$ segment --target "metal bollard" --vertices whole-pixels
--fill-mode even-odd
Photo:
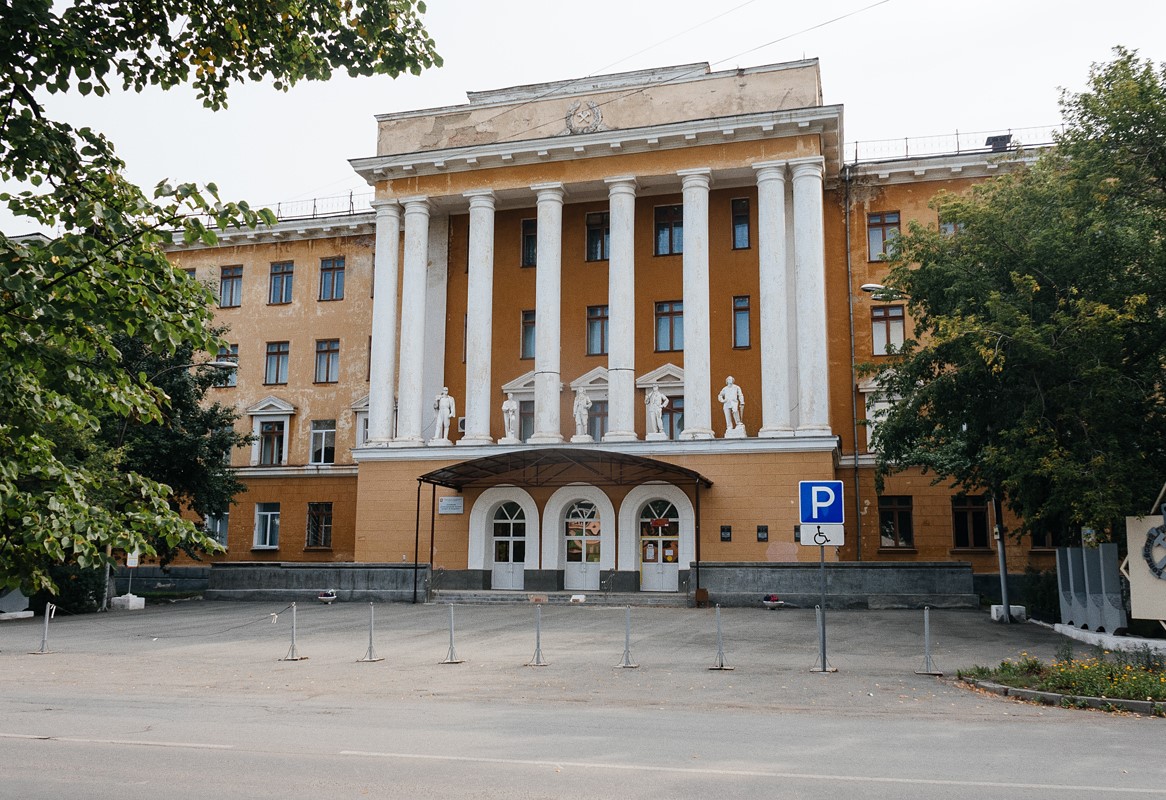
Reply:
[[[54,617],[57,606],[49,601],[45,606],[44,615],[44,619],[42,639],[40,650],[31,654],[48,654],[52,652],[48,648],[48,637],[49,623],[50,619]]]
[[[929,616],[929,607],[924,607],[924,624],[925,658],[923,670],[914,672],[918,675],[922,675],[943,676],[942,672],[935,669],[932,659],[931,652],[931,642]]]
[[[291,644],[287,655],[281,660],[286,661],[291,661],[306,660],[306,658],[298,654],[296,638],[297,628],[297,612],[296,603],[291,603],[292,619]]]
[[[626,606],[625,623],[625,646],[621,662],[615,666],[618,668],[638,668],[638,664],[632,662],[630,651],[630,631],[631,627],[630,618],[630,606]]]
[[[734,668],[725,664],[720,610],[720,606],[718,603],[715,608],[716,610],[716,622],[717,652],[715,661],[713,666],[709,667],[710,670],[732,671]]]
[[[457,655],[454,642],[454,621],[453,604],[448,604],[449,616],[449,648],[445,660],[440,664],[458,664],[463,662]]]
[[[547,666],[549,665],[543,658],[541,650],[541,605],[536,605],[536,646],[534,655],[531,661],[526,664],[526,666]]]
[[[364,657],[358,659],[358,662],[375,662],[385,660],[381,657],[378,657],[374,648],[373,642],[374,622],[374,605],[370,600],[369,605],[370,616],[369,614],[369,641],[368,648]]]

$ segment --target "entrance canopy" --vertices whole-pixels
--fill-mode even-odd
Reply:
[[[597,485],[636,485],[653,481],[662,481],[677,484],[702,484],[707,488],[712,486],[712,481],[693,470],[669,463],[639,456],[594,449],[554,448],[537,448],[488,456],[436,469],[419,477],[418,481],[451,488],[459,492],[469,488],[477,489],[509,484],[528,487],[561,486],[584,481]]]

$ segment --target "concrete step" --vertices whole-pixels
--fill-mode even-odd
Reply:
[[[577,599],[582,597],[582,604],[604,606],[670,607],[681,608],[689,606],[686,594],[674,593],[631,592],[626,593],[582,592],[541,592],[494,590],[435,590],[431,601],[436,604],[520,604],[541,603],[561,605],[581,602]]]

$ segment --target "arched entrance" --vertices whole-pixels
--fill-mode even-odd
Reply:
[[[564,588],[570,590],[598,590],[600,583],[600,566],[602,550],[600,515],[595,505],[587,500],[575,501],[566,511],[564,527],[566,564],[564,575]]]
[[[640,587],[642,591],[674,592],[678,590],[680,518],[675,506],[666,500],[656,499],[645,504],[640,514],[639,525],[639,545],[641,578]]]
[[[492,587],[496,589],[522,589],[524,585],[524,577],[526,554],[526,516],[521,506],[517,502],[509,501],[498,506],[494,513],[491,527],[493,556],[492,579]]]

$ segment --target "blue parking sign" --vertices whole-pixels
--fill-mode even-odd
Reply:
[[[843,485],[842,481],[799,481],[799,501],[800,523],[804,525],[821,524],[844,524]]]

